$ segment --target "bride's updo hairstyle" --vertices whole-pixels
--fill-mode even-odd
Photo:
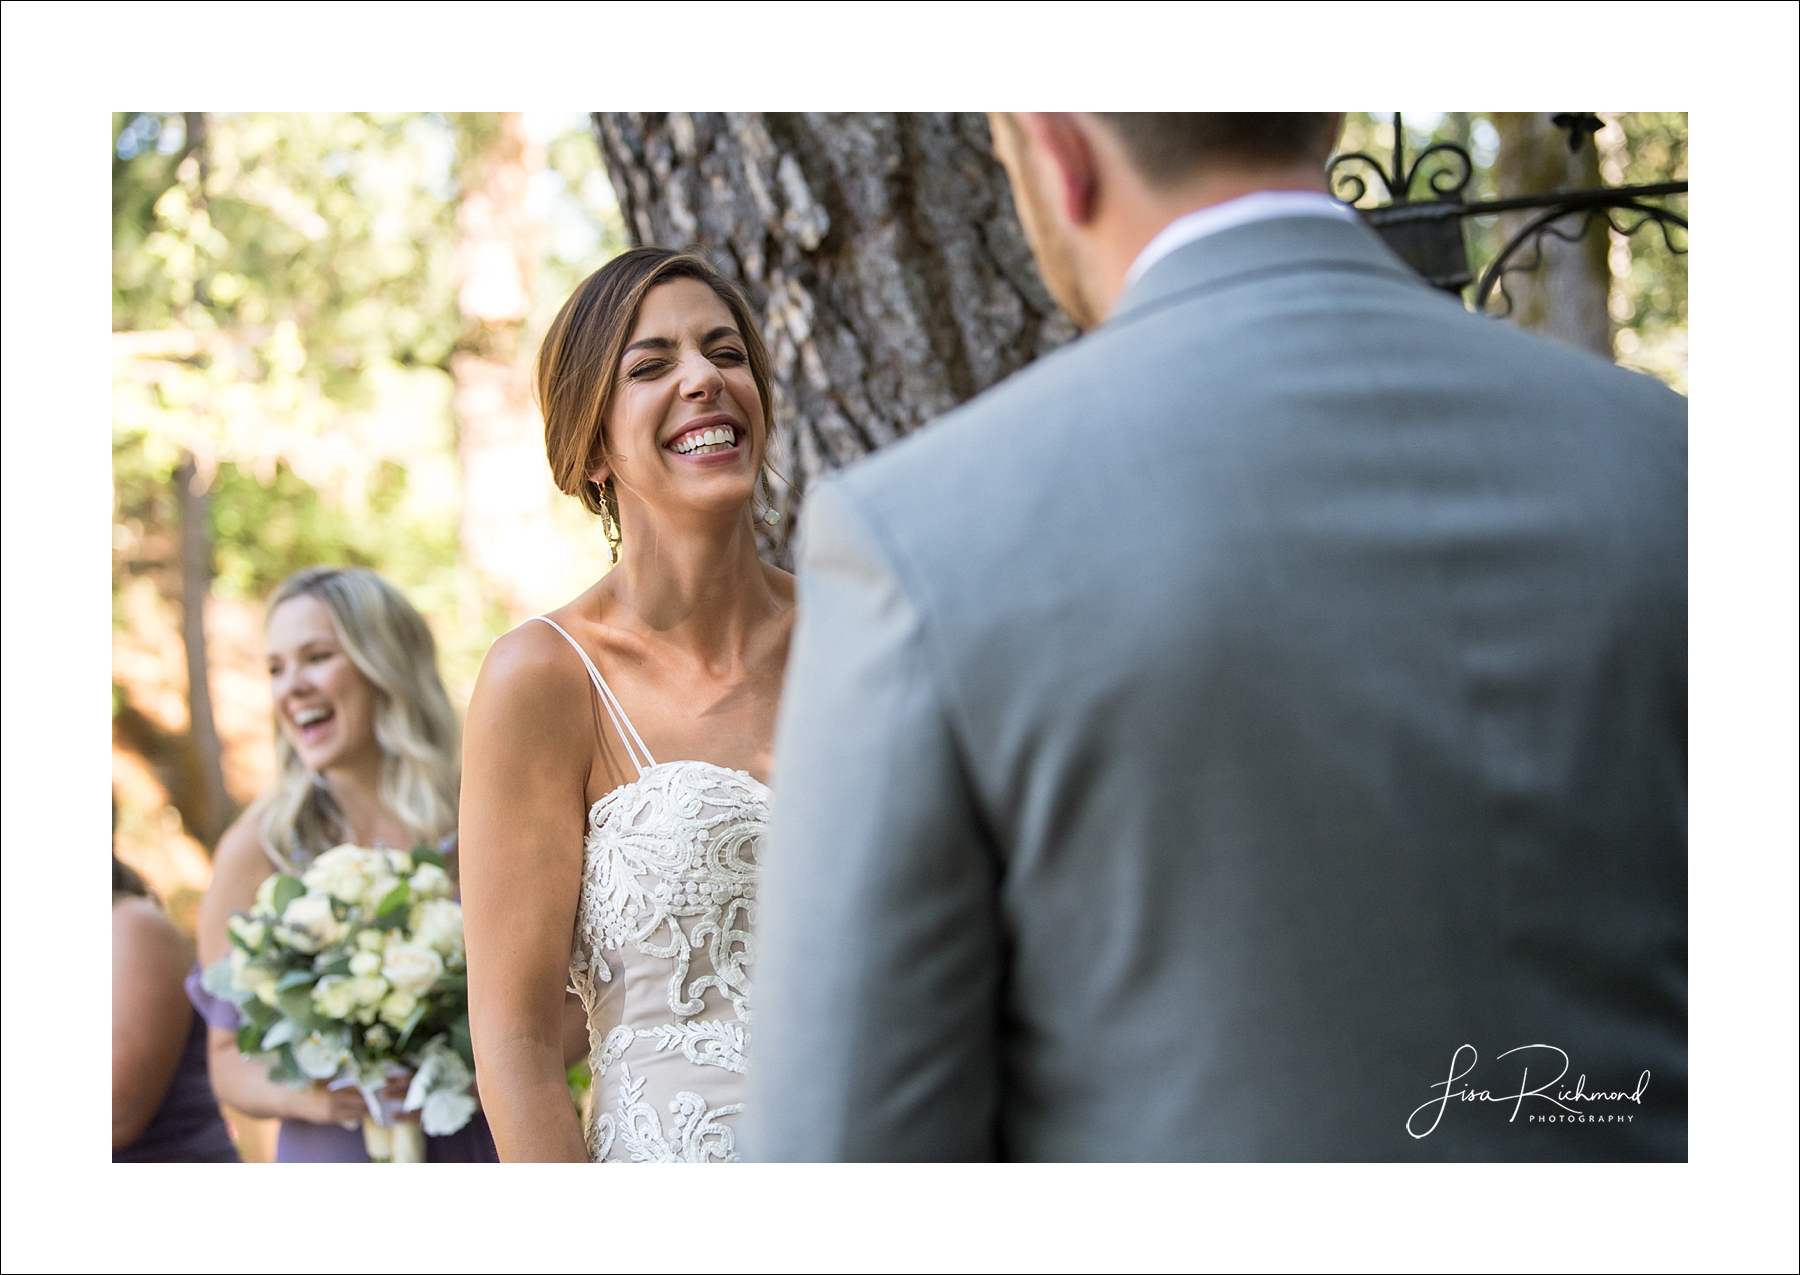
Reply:
[[[560,309],[544,337],[535,365],[535,392],[544,418],[547,457],[558,489],[579,499],[591,513],[603,514],[616,522],[617,510],[608,493],[587,478],[595,466],[607,460],[604,422],[626,344],[635,325],[643,299],[652,288],[676,279],[694,279],[712,288],[730,312],[744,342],[751,374],[757,387],[765,423],[772,424],[770,364],[767,351],[743,293],[699,254],[646,246],[621,253],[581,283]]]
[[[438,672],[434,638],[424,618],[393,585],[368,569],[321,566],[305,569],[288,578],[272,594],[264,615],[271,615],[282,603],[305,594],[324,603],[346,656],[375,689],[374,734],[383,757],[377,791],[383,804],[406,829],[415,844],[434,845],[456,827],[460,781],[459,724]],[[275,741],[278,775],[255,805],[265,850],[282,871],[295,872],[309,858],[342,841],[348,833],[325,784],[302,761],[277,722]]]

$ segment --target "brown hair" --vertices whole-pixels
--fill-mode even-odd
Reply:
[[[1328,113],[1132,113],[1098,113],[1123,145],[1130,160],[1147,179],[1158,185],[1173,183],[1189,175],[1208,158],[1226,156],[1243,161],[1285,163],[1315,157],[1323,164],[1335,138],[1326,137],[1332,116]]]
[[[766,425],[772,423],[770,359],[743,293],[699,254],[644,246],[620,254],[582,282],[558,312],[546,333],[535,364],[535,391],[544,418],[547,457],[558,489],[579,499],[591,513],[600,514],[604,493],[587,475],[605,456],[604,422],[624,350],[645,295],[657,285],[681,278],[695,279],[711,287],[729,309],[745,343],[749,368],[756,384]],[[616,506],[608,511],[616,519]]]

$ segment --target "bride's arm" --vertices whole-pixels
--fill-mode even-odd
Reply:
[[[471,1026],[481,1099],[503,1161],[586,1160],[585,1144],[566,1084],[563,1019],[570,950],[580,882],[588,771],[594,756],[594,726],[578,664],[549,627],[532,623],[496,641],[483,665],[468,713],[459,830]]]

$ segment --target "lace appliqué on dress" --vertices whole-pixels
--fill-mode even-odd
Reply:
[[[590,1157],[604,1160],[616,1149],[632,1160],[735,1160],[733,1129],[723,1120],[742,1111],[738,1101],[708,1105],[706,1074],[732,1076],[727,1095],[740,1093],[749,1020],[758,845],[766,830],[768,789],[746,774],[701,762],[675,762],[649,767],[639,778],[598,800],[590,811],[570,982],[588,1011],[597,1104],[587,1132]],[[637,1015],[600,1032],[600,987],[616,975],[605,954],[613,952],[628,984],[653,977],[661,983],[662,1016]],[[644,1062],[677,1056],[700,1071],[667,1102],[674,1124],[667,1133],[654,1103],[645,1097],[646,1075],[635,1075],[625,1056],[641,1042],[648,1047]],[[616,1102],[600,1102],[599,1083],[617,1066]]]

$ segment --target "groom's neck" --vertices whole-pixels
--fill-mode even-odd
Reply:
[[[1160,188],[1147,183],[1139,173],[1121,164],[1104,173],[1097,185],[1093,220],[1083,231],[1089,242],[1083,257],[1083,289],[1095,314],[1109,315],[1121,296],[1130,267],[1152,240],[1179,217],[1259,191],[1327,191],[1322,167],[1311,161],[1278,166],[1242,167],[1207,166],[1185,180]]]

